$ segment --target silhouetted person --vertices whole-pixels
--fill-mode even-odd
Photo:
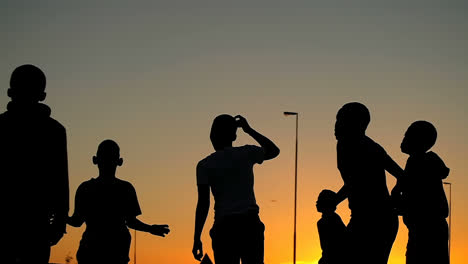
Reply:
[[[245,118],[241,116],[234,117],[224,114],[216,117],[213,122],[211,129],[210,138],[215,152],[199,162],[197,168],[198,203],[196,211],[193,253],[195,259],[200,260],[203,255],[201,236],[208,212],[210,203],[210,188],[215,201],[214,207],[215,214],[214,224],[210,232],[215,263],[222,264],[239,263],[241,259],[243,264],[263,264],[264,252],[264,226],[259,217],[259,210],[254,193],[254,181],[253,166],[276,157],[280,152],[277,146],[271,141],[251,128]],[[238,127],[258,142],[261,147],[250,145],[235,147],[231,146],[236,137],[236,132]]]
[[[349,254],[346,252],[347,244],[347,240],[346,227],[339,215],[335,213],[336,207],[336,193],[330,190],[323,190],[319,195],[316,206],[318,212],[322,213],[321,219],[317,222],[317,226],[322,250],[322,256],[318,263],[321,264],[345,264]]]
[[[69,196],[66,137],[66,129],[58,122],[50,117],[51,109],[46,105],[41,103],[45,98],[46,77],[40,69],[32,65],[21,65],[12,72],[8,94],[11,99],[7,106],[7,111],[0,115],[0,172],[2,180],[1,202],[0,207],[2,211],[1,218],[3,249],[5,253],[0,257],[2,263],[33,263],[37,264],[48,263],[50,252],[50,247],[58,243],[65,231],[69,205]]]
[[[350,237],[349,244],[351,263],[365,263],[376,264],[387,263],[390,252],[398,230],[398,218],[393,209],[386,183],[386,170],[398,179],[403,175],[403,171],[392,159],[381,146],[366,136],[365,132],[370,121],[370,114],[367,108],[361,103],[353,102],[344,105],[337,113],[335,128],[335,135],[338,141],[337,146],[337,155],[338,167],[345,185],[338,191],[338,203],[347,198],[351,212],[351,219],[347,226]]]
[[[399,184],[403,193],[403,219],[409,230],[406,258],[406,263],[411,264],[428,263],[449,264],[448,249],[448,226],[446,221],[449,211],[448,205],[443,186],[442,180],[448,176],[449,170],[437,154],[428,150],[435,144],[437,136],[437,132],[434,126],[430,123],[426,121],[416,121],[409,127],[401,144],[401,151],[409,155],[405,169],[405,175]]]
[[[93,163],[98,166],[99,176],[84,182],[78,187],[75,198],[75,207],[73,216],[68,219],[68,224],[79,228],[85,221],[86,227],[77,254],[78,264],[98,264],[102,263],[123,264],[128,263],[131,238],[128,228],[134,229],[163,237],[170,232],[167,225],[147,225],[136,218],[141,212],[135,190],[131,183],[118,179],[115,175],[117,167],[122,165],[123,160],[120,156],[120,149],[116,142],[109,140],[105,140],[99,145],[96,156],[93,157]]]

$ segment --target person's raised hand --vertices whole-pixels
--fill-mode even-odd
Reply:
[[[248,133],[252,129],[245,118],[244,117],[240,115],[236,115],[235,118],[235,119],[237,123],[238,127],[242,128],[244,132]]]

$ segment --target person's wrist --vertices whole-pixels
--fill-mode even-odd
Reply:
[[[243,128],[244,132],[250,135],[254,132],[254,129],[249,126],[245,128]]]

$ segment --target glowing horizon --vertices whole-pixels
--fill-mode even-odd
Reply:
[[[134,1],[114,0],[69,2],[45,0],[20,2],[5,1],[0,4],[3,59],[0,63],[0,109],[5,109],[9,99],[6,94],[12,69],[27,62],[39,66],[47,76],[46,102],[52,109],[52,116],[67,128],[69,161],[71,214],[76,190],[79,184],[97,175],[97,170],[90,160],[102,139],[112,138],[120,144],[124,165],[117,170],[117,177],[132,183],[135,187],[143,214],[138,218],[149,224],[170,224],[171,232],[165,239],[138,233],[138,264],[165,263],[197,263],[191,254],[196,200],[195,165],[212,151],[209,130],[213,117],[221,113],[242,114],[254,128],[274,141],[282,151],[278,158],[255,167],[255,190],[262,220],[266,225],[265,264],[282,264],[292,261],[294,149],[295,124],[293,119],[284,117],[283,111],[299,112],[298,213],[297,259],[307,264],[316,263],[321,254],[316,225],[320,216],[315,209],[315,200],[322,189],[338,190],[342,183],[336,164],[336,142],[333,133],[336,111],[349,101],[360,101],[370,108],[371,120],[367,134],[383,146],[400,166],[405,166],[407,156],[401,153],[399,146],[407,127],[415,120],[428,120],[434,124],[439,134],[434,150],[452,170],[447,180],[453,183],[452,264],[468,263],[468,212],[462,208],[468,201],[468,167],[464,158],[468,156],[467,88],[468,84],[468,3],[436,0],[379,2],[357,1],[245,1],[206,3],[190,1]],[[67,255],[74,258],[84,229],[68,227],[66,236],[52,250],[50,262],[64,263]],[[405,264],[407,229],[400,220],[399,232],[388,264]],[[214,217],[211,210],[202,237],[205,251],[212,255],[208,233]],[[346,224],[350,213],[346,202],[339,205],[338,212]],[[255,143],[240,131],[236,145]],[[395,180],[387,174],[389,190]],[[133,243],[129,258],[133,264]]]

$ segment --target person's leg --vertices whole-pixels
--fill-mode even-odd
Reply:
[[[238,243],[237,238],[239,231],[238,226],[230,221],[227,220],[225,221],[215,223],[210,231],[210,235],[212,239],[212,247],[214,255],[214,259],[216,264],[240,264],[240,258],[239,251],[237,247]]]
[[[391,214],[387,219],[382,222],[387,222],[382,227],[383,234],[384,239],[383,244],[383,256],[382,263],[387,263],[389,258],[389,256],[398,232],[399,224],[398,216],[395,214]]]
[[[421,230],[420,253],[419,251],[420,260],[423,263],[449,264],[448,247],[448,227],[447,223],[444,218],[439,220],[429,222],[431,223],[426,223],[422,226],[423,230]]]
[[[242,264],[264,264],[264,235],[265,227],[257,215],[253,215],[248,217],[245,224],[242,241],[240,242],[241,248],[241,256]]]

